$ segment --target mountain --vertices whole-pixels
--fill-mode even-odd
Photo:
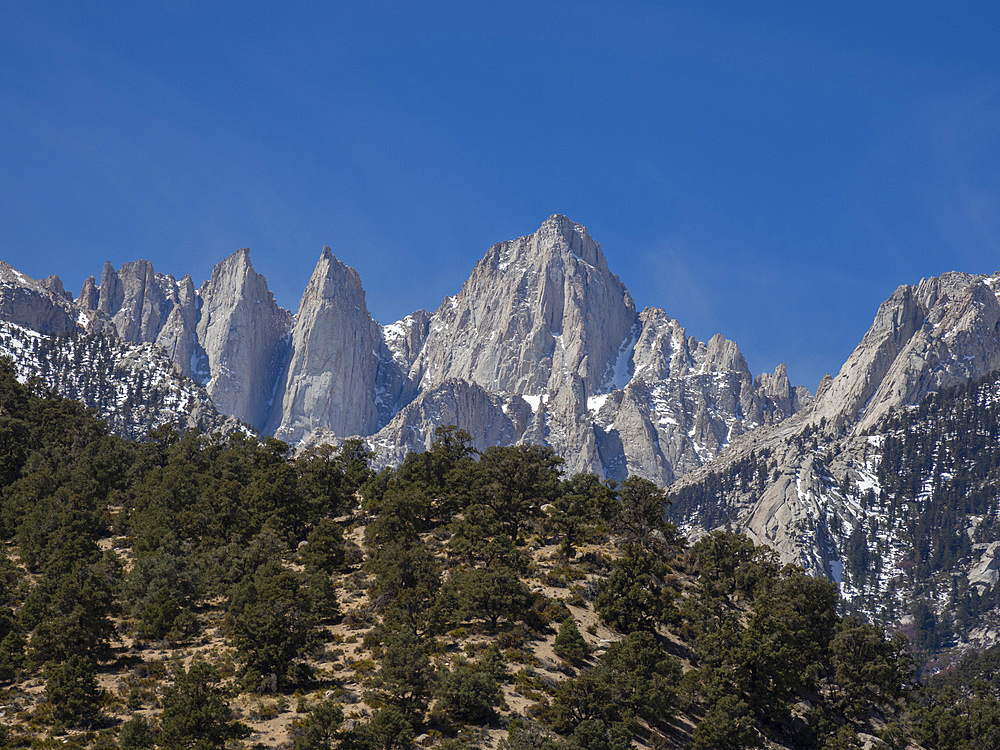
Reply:
[[[372,434],[378,427],[379,414],[375,401],[382,328],[368,313],[364,292],[357,272],[336,259],[329,248],[325,247],[303,294],[291,336],[290,354],[279,387],[281,392],[280,409],[271,419],[276,437],[294,443],[317,429],[323,429],[338,437]]]
[[[182,373],[162,344],[168,339],[161,334],[179,299],[177,286],[170,277],[154,276],[148,264],[129,264],[123,280],[106,264],[104,277],[108,280],[102,309],[91,278],[76,304],[56,275],[37,282],[0,261],[0,356],[10,357],[21,380],[38,379],[44,386],[95,409],[115,433],[135,439],[160,426],[228,432],[240,428],[237,421],[219,413],[207,391]]]
[[[447,423],[444,415],[471,433],[478,448],[490,445],[500,422],[511,442],[546,443],[567,457],[567,472],[592,471],[619,480],[634,472],[663,484],[713,458],[729,441],[748,430],[783,419],[811,401],[807,390],[790,386],[785,369],[754,379],[736,344],[716,335],[708,344],[689,338],[681,325],[662,310],[650,308],[638,313],[630,294],[609,268],[600,247],[583,226],[556,214],[531,235],[492,246],[459,291],[429,316],[422,311],[384,329],[383,336],[398,366],[407,368],[395,418],[370,440],[382,464],[398,460],[398,446],[429,447],[434,425]],[[473,384],[495,397],[488,402],[459,399],[438,418],[432,405],[455,391],[454,380]],[[509,402],[513,397],[531,406],[531,418],[511,418]],[[461,408],[476,402],[476,411]]]
[[[687,336],[681,324],[656,307],[640,311],[585,227],[557,214],[530,235],[494,245],[475,266],[463,287],[431,313],[419,310],[385,327],[370,317],[360,276],[324,248],[295,315],[279,306],[244,248],[215,265],[210,279],[197,290],[189,275],[179,281],[140,259],[116,269],[105,263],[99,284],[91,276],[75,301],[56,278],[37,283],[5,265],[0,318],[40,333],[106,337],[122,344],[153,346],[164,355],[157,366],[206,393],[217,411],[295,445],[366,437],[380,465],[397,465],[406,451],[428,448],[436,426],[453,423],[470,432],[477,449],[496,444],[541,443],[567,456],[567,472],[590,471],[618,480],[635,473],[664,485],[708,461],[742,433],[783,420],[811,402],[809,391],[791,386],[784,368],[754,378],[735,343],[717,335],[705,344]]]
[[[251,264],[248,250],[242,249],[232,254],[214,267],[210,279],[199,289],[196,337],[193,347],[199,358],[190,360],[195,379],[203,380],[207,374],[206,388],[220,412],[239,418],[261,431],[267,425],[278,386],[281,369],[287,356],[292,317],[290,313],[277,305],[263,276],[257,273]]]
[[[742,531],[775,549],[782,559],[837,582],[847,606],[918,634],[928,653],[991,643],[1000,631],[1000,553],[995,492],[989,419],[1000,390],[1000,277],[950,273],[899,288],[881,305],[868,332],[835,377],[825,377],[815,396],[790,382],[785,366],[754,376],[736,344],[720,335],[699,342],[662,308],[639,309],[585,227],[557,214],[530,235],[489,247],[460,290],[432,311],[419,310],[385,327],[371,318],[360,276],[324,247],[295,315],[279,306],[244,249],[220,261],[202,287],[156,272],[146,260],[103,269],[100,284],[90,277],[75,301],[56,276],[38,281],[0,263],[0,348],[16,361],[18,373],[93,406],[120,434],[137,437],[156,425],[233,430],[241,423],[301,447],[361,436],[374,453],[374,467],[399,466],[408,453],[430,449],[436,427],[453,424],[469,432],[474,446],[542,444],[565,456],[565,474],[588,471],[619,481],[636,474],[670,489],[670,517],[696,537],[719,527]]]
[[[899,288],[880,308],[871,327],[836,377],[823,383],[814,402],[790,419],[737,440],[716,461],[683,477],[671,489],[673,519],[697,534],[721,526],[742,531],[778,550],[783,559],[837,581],[848,604],[882,621],[917,630],[934,649],[994,643],[1000,626],[995,600],[998,588],[996,487],[1000,479],[993,469],[998,414],[1000,355],[1000,277],[951,273]]]
[[[205,389],[177,372],[163,351],[152,344],[131,344],[115,338],[78,332],[60,336],[48,335],[0,320],[0,356],[7,356],[14,362],[16,374],[25,382],[35,377],[48,388],[66,397],[74,399],[92,408],[103,418],[114,433],[132,439],[142,438],[151,430],[166,426],[179,430],[197,429],[206,432],[230,432],[240,429],[238,421],[219,414]]]
[[[662,491],[641,480],[610,487],[585,476],[564,480],[552,452],[534,445],[492,448],[476,461],[459,434],[447,430],[429,452],[409,454],[400,470],[375,476],[355,449],[290,454],[274,441],[162,433],[145,443],[116,439],[77,405],[18,383],[8,363],[0,362],[0,572],[0,668],[6,696],[0,733],[6,746],[79,748],[204,747],[253,748],[497,748],[549,750],[685,750],[904,747],[950,750],[995,747],[1000,691],[996,678],[997,647],[967,660],[938,688],[913,682],[904,640],[839,612],[835,586],[778,563],[773,552],[737,535],[716,532],[691,545],[659,513]],[[474,399],[479,386],[454,379]]]

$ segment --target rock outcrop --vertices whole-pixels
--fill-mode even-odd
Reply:
[[[508,445],[516,443],[523,435],[532,416],[531,407],[520,397],[505,397],[489,392],[477,385],[461,380],[453,379],[422,393],[395,416],[391,423],[374,435],[370,440],[376,456],[374,463],[377,468],[399,465],[409,451],[422,452],[431,447],[436,426],[454,424],[470,433],[474,447],[479,450],[495,445]]]
[[[904,500],[887,494],[876,476],[884,445],[894,428],[888,417],[922,413],[915,408],[932,393],[985,378],[988,382],[1000,368],[1000,277],[950,273],[899,288],[879,308],[871,327],[835,378],[824,378],[814,402],[790,418],[752,432],[732,442],[715,461],[686,473],[670,489],[673,503],[669,511],[674,520],[696,534],[720,527],[734,528],[775,549],[783,561],[801,565],[810,573],[826,576],[840,584],[845,599],[885,622],[906,612],[918,595],[906,566],[912,566],[913,542],[901,519],[919,511],[937,489],[966,468],[940,465],[933,476],[918,483]],[[859,548],[869,545],[879,561],[877,574],[844,573]],[[994,567],[992,553],[960,562],[970,581],[987,580]],[[793,399],[793,393],[773,376],[760,377],[759,384],[777,406]],[[982,404],[999,397],[987,382]],[[972,533],[976,519],[971,519],[969,529],[957,529],[960,538]],[[962,432],[961,414],[949,432]],[[963,511],[957,507],[951,515],[959,519]]]
[[[737,345],[718,334],[706,343],[697,341],[662,310],[651,308],[639,313],[620,279],[611,272],[600,247],[583,226],[556,214],[531,235],[493,245],[476,265],[462,289],[431,314],[421,309],[384,328],[370,317],[359,275],[324,249],[294,317],[277,305],[263,277],[252,268],[247,250],[239,250],[220,262],[197,294],[190,276],[179,280],[156,272],[147,260],[127,263],[117,270],[106,262],[99,285],[89,277],[74,306],[58,281],[31,282],[31,294],[46,303],[19,317],[49,330],[79,331],[132,344],[153,344],[180,374],[202,384],[218,411],[292,443],[367,436],[385,464],[400,460],[404,450],[426,446],[437,426],[456,421],[470,431],[477,445],[533,442],[549,445],[565,457],[565,472],[591,471],[619,480],[633,472],[663,485],[711,460],[741,433],[785,419],[809,401],[808,392],[792,387],[783,368],[754,379]],[[40,318],[43,308],[53,321]]]
[[[835,427],[846,426],[857,431],[863,431],[880,421],[891,409],[918,402],[932,391],[980,377],[1000,367],[1000,337],[997,330],[1000,308],[995,291],[1000,291],[1000,276],[980,277],[959,273],[947,273],[940,277],[922,280],[917,286],[901,286],[881,306],[871,327],[836,377],[817,399],[811,418],[813,422],[825,421]]]
[[[0,260],[0,319],[44,334],[59,335],[74,331],[77,327],[77,316],[71,304],[63,296],[5,263]]]
[[[603,252],[584,227],[558,215],[549,218],[534,234],[491,247],[458,294],[448,298],[429,319],[423,311],[385,328],[385,340],[395,366],[383,368],[387,374],[403,373],[403,385],[397,392],[394,381],[378,389],[384,405],[397,399],[398,409],[443,382],[455,379],[471,382],[500,397],[520,395],[533,407],[533,417],[516,441],[549,444],[566,458],[565,472],[591,471],[620,480],[632,472],[663,484],[713,458],[730,440],[747,430],[785,418],[810,400],[807,390],[792,388],[784,368],[755,382],[736,344],[718,335],[705,344],[687,336],[682,326],[661,310],[650,308],[639,314],[622,282],[609,271]],[[409,436],[385,437],[387,430],[402,429],[403,422],[392,421],[380,434],[379,445],[408,443]]]
[[[371,318],[366,305],[365,294],[357,272],[334,257],[329,248],[324,249],[302,297],[291,338],[291,351],[283,378],[281,408],[272,419],[275,437],[291,442],[296,442],[320,429],[337,436],[370,435],[378,429],[379,412],[376,402],[376,381],[383,344],[380,325]]]
[[[410,376],[422,391],[452,378],[464,379],[496,392],[537,395],[556,391],[562,382],[578,375],[595,392],[603,392],[612,386],[616,363],[625,355],[636,323],[635,305],[619,278],[610,272],[601,249],[582,226],[563,216],[552,216],[532,235],[494,245],[477,265],[458,295],[446,299],[433,316],[422,352],[416,359]]]
[[[200,357],[192,357],[192,370],[199,381],[207,373],[206,389],[218,409],[262,430],[267,426],[276,397],[280,398],[280,374],[287,355],[288,338],[292,323],[291,313],[278,306],[264,279],[252,266],[247,249],[235,252],[214,267],[210,279],[204,283],[200,291],[201,308],[197,324],[197,343]]]
[[[117,272],[110,263],[105,263],[100,286],[96,286],[93,277],[88,277],[76,302],[83,316],[80,321],[90,333],[111,333],[127,343],[152,343],[164,350],[183,375],[193,378],[192,364],[196,350],[197,301],[190,276],[179,282],[170,275],[156,273],[150,261],[142,260],[124,264]]]

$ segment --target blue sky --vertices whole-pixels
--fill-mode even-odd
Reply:
[[[996,3],[648,3],[630,2],[378,3],[0,2],[0,257],[36,278],[58,272],[72,292],[104,263],[149,258],[160,271],[206,279],[215,261],[244,245],[282,303],[293,309],[324,244],[360,271],[374,317],[386,323],[456,291],[491,243],[531,232],[556,211],[587,225],[640,306],[659,305],[702,340],[718,331],[738,342],[755,373],[787,361],[792,379],[814,389],[823,372],[836,371],[866,330],[879,304],[898,285],[952,270],[1000,271],[1000,13]]]

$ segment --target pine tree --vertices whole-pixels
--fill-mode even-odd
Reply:
[[[577,663],[586,659],[590,651],[589,647],[576,625],[574,618],[568,617],[561,622],[554,643],[554,652],[562,659],[570,663]]]
[[[181,669],[175,676],[174,685],[166,690],[163,700],[163,709],[160,719],[161,728],[159,745],[166,750],[212,750],[225,747],[227,741],[246,736],[248,730],[243,724],[235,720],[222,688],[218,671],[204,660],[195,660],[188,670]]]
[[[62,663],[51,664],[45,669],[46,695],[53,708],[53,715],[56,721],[75,726],[89,726],[96,720],[103,694],[97,684],[94,663],[87,658],[78,654],[73,654]]]

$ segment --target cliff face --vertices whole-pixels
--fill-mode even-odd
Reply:
[[[658,308],[638,312],[622,281],[610,271],[601,248],[582,225],[555,214],[531,235],[493,245],[475,267],[461,290],[432,313],[420,310],[384,328],[370,317],[359,275],[324,249],[294,316],[277,305],[264,278],[253,269],[247,250],[237,251],[218,264],[197,293],[192,280],[157,273],[148,261],[129,262],[117,270],[105,263],[100,282],[88,278],[75,304],[58,281],[14,283],[7,295],[8,317],[35,329],[56,332],[84,331],[131,344],[153,344],[180,375],[201,384],[219,411],[293,444],[342,439],[357,435],[369,437],[382,465],[401,460],[402,451],[426,446],[436,426],[453,422],[470,432],[477,446],[534,442],[550,445],[566,457],[566,472],[593,471],[613,479],[636,473],[664,484],[710,460],[741,433],[785,418],[809,402],[809,393],[792,387],[783,368],[754,380],[736,344],[717,335],[705,344],[687,336],[682,326]]]
[[[754,379],[735,343],[716,335],[707,344],[688,337],[680,324],[658,308],[638,312],[624,285],[609,269],[601,249],[584,227],[563,216],[551,216],[534,234],[492,246],[457,295],[450,297],[429,317],[422,311],[384,329],[383,337],[395,365],[381,371],[403,373],[403,387],[381,389],[382,398],[400,408],[452,380],[475,384],[502,400],[519,396],[533,411],[527,422],[514,421],[512,442],[548,443],[566,457],[566,472],[589,471],[620,479],[633,472],[663,484],[711,459],[735,437],[758,426],[775,423],[804,407],[812,398],[806,389],[791,386],[784,368]],[[389,445],[420,444],[444,418],[422,425],[390,421],[372,441],[383,461],[389,461]],[[464,426],[480,443],[488,438],[483,420],[467,417]],[[421,435],[416,441],[398,429]]]
[[[71,302],[52,289],[18,271],[0,260],[0,319],[45,334],[64,334],[76,329],[77,325],[76,315]]]
[[[931,608],[942,612],[955,576],[975,583],[992,564],[995,539],[986,532],[998,524],[994,507],[972,511],[972,500],[984,491],[976,478],[992,466],[988,457],[974,470],[975,459],[950,457],[970,439],[976,441],[976,414],[998,403],[996,373],[1000,368],[1000,277],[951,273],[897,289],[880,307],[868,332],[834,378],[825,379],[814,402],[791,418],[738,439],[713,462],[680,478],[671,488],[673,503],[669,511],[676,521],[697,534],[721,526],[732,527],[777,550],[781,559],[837,581],[847,601],[883,621],[898,621],[928,595]],[[982,381],[983,385],[971,394],[950,397],[955,403],[929,420],[925,406],[947,389]],[[948,539],[953,553],[919,552],[931,532]],[[884,472],[884,461],[918,465],[902,489],[896,472]],[[974,555],[956,553],[964,539],[978,544]],[[934,569],[935,560],[946,559],[958,554],[953,567]],[[778,403],[785,390],[762,378]],[[901,444],[920,444],[901,456]],[[936,521],[922,516],[936,512],[942,515]],[[870,560],[859,568],[858,558]]]
[[[473,382],[491,391],[535,395],[553,392],[575,375],[583,379],[596,392],[611,387],[616,363],[636,324],[635,306],[620,280],[610,272],[600,248],[583,227],[562,216],[552,216],[532,235],[493,246],[475,267],[459,294],[446,300],[431,318],[429,333],[410,375],[422,391],[454,377]]]
[[[207,390],[219,411],[236,417],[261,430],[267,426],[287,348],[288,337],[292,324],[291,314],[277,305],[264,278],[252,268],[247,250],[239,250],[215,266],[210,278],[200,289],[201,304],[197,326],[197,356],[191,360],[196,379],[204,379]]]
[[[931,391],[981,377],[1000,367],[1000,338],[997,333],[1000,310],[996,295],[1000,281],[997,277],[979,277],[958,273],[949,273],[937,278],[924,279],[916,286],[902,286],[881,306],[869,331],[816,403],[812,418],[862,431],[875,424],[894,408],[919,401]]]
[[[318,430],[340,437],[372,434],[378,427],[379,413],[376,403],[376,379],[382,342],[381,327],[369,316],[359,276],[356,271],[337,260],[329,249],[325,247],[303,295],[292,333],[290,355],[281,386],[281,409],[272,420],[276,437],[291,442],[296,442]]]

